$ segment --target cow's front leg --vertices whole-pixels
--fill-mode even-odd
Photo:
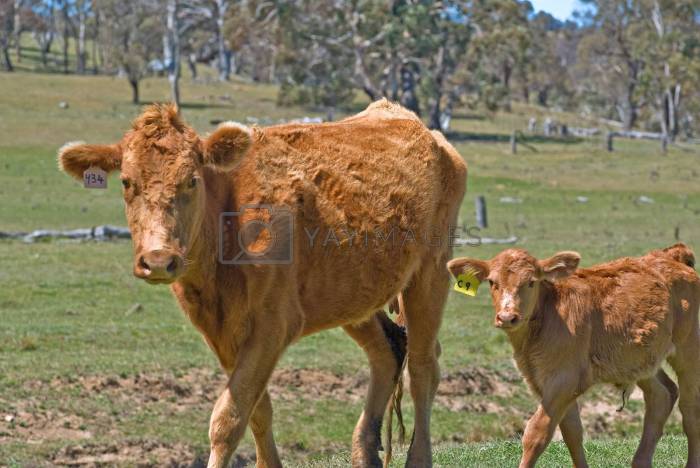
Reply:
[[[209,432],[211,450],[208,464],[208,468],[223,468],[228,466],[230,458],[244,434],[256,406],[264,396],[267,383],[276,363],[290,340],[284,335],[276,336],[274,328],[269,322],[267,327],[254,327],[251,337],[243,344],[227,386],[217,401],[211,416]]]

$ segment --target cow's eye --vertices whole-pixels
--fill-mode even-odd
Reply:
[[[188,187],[191,188],[195,188],[197,185],[199,181],[199,177],[195,176],[193,176],[190,180],[188,184]]]
[[[122,179],[121,181],[122,185],[125,190],[130,188],[131,184],[131,182],[127,179]]]
[[[528,285],[529,288],[532,288],[534,285],[534,281],[530,281]]]
[[[493,288],[498,289],[498,284],[491,280],[489,280],[490,287]]]

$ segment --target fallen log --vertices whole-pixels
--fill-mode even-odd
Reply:
[[[30,232],[6,232],[0,231],[0,239],[20,239],[27,243],[31,243],[39,241],[61,239],[82,240],[109,241],[117,239],[131,239],[130,233],[127,228],[108,225],[101,225],[90,228],[84,228],[69,230],[47,230],[43,229]]]

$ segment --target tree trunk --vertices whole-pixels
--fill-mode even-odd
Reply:
[[[446,72],[447,72],[446,55],[447,41],[447,34],[446,30],[443,34],[443,41],[437,52],[437,57],[435,67],[434,86],[435,90],[432,99],[431,107],[429,115],[429,129],[441,130],[441,121],[440,119],[442,115],[441,108],[441,101],[443,93],[443,84]]]
[[[420,116],[420,107],[418,97],[416,91],[416,82],[414,69],[413,69],[411,64],[404,64],[401,68],[400,72],[401,80],[401,87],[400,104]]]
[[[192,79],[195,80],[197,79],[197,73],[196,54],[193,52],[187,55],[187,64],[191,74]]]
[[[637,117],[637,106],[634,97],[634,93],[636,86],[636,72],[633,72],[633,76],[628,84],[623,97],[623,101],[621,104],[619,112],[620,112],[624,130],[629,131],[634,127]]]
[[[78,31],[76,43],[76,72],[79,74],[84,74],[86,70],[86,57],[85,46],[86,24],[86,18],[84,2],[77,2],[76,5],[78,12],[77,16],[78,20]]]
[[[354,74],[359,85],[372,102],[382,97],[380,90],[372,83],[364,63],[364,56],[365,48],[361,37],[359,37],[357,26],[360,20],[360,14],[354,11],[350,20],[350,25],[353,34],[352,38],[353,46],[353,52],[355,60],[354,67]]]
[[[140,104],[139,87],[139,83],[138,79],[129,78],[129,83],[132,89],[132,103],[136,105]]]
[[[10,56],[9,51],[9,43],[7,46],[3,45],[2,50],[4,67],[7,72],[13,72],[14,70]]]
[[[231,69],[230,52],[227,50],[226,43],[224,36],[224,24],[226,12],[228,8],[228,0],[216,0],[217,14],[216,20],[217,30],[218,56],[218,63],[219,81],[228,81]]]
[[[168,80],[171,90],[171,100],[177,107],[179,113],[180,103],[179,81],[180,75],[180,49],[178,29],[177,4],[177,0],[168,0],[167,7],[166,28],[164,36],[164,49],[165,57],[168,73]]]
[[[63,72],[67,75],[69,72],[68,50],[69,46],[69,22],[70,20],[68,10],[69,3],[66,1],[64,1],[62,10],[63,16],[63,34],[62,38],[63,60]]]
[[[23,0],[14,0],[14,33],[15,47],[16,59],[17,63],[21,63],[21,36],[22,32],[21,17],[21,12]]]
[[[440,119],[442,115],[441,108],[441,102],[442,94],[440,91],[436,91],[431,106],[429,117],[429,122],[428,126],[430,129],[441,130],[441,123]]]
[[[9,3],[5,5],[0,4],[0,8],[4,8],[4,15],[0,16],[3,20],[0,26],[0,48],[2,52],[2,57],[5,70],[11,73],[14,69],[10,56],[10,52],[11,44],[14,31],[14,3]]]
[[[662,100],[662,131],[665,137],[671,141],[674,141],[679,132],[678,117],[678,110],[680,102],[681,86],[678,84],[665,90]]]

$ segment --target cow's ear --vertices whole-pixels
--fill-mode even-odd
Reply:
[[[567,277],[573,274],[578,267],[581,257],[577,252],[569,251],[562,251],[564,252],[559,252],[547,259],[539,261],[539,265],[544,279],[551,281]]]
[[[232,169],[240,162],[251,146],[252,140],[252,130],[244,125],[234,122],[224,122],[209,136],[204,141],[203,163],[221,171],[227,171]]]
[[[455,278],[460,274],[470,271],[474,273],[479,281],[482,282],[488,277],[490,270],[488,262],[481,260],[466,258],[458,258],[451,260],[447,263],[447,267],[450,272]]]
[[[58,152],[58,164],[60,169],[69,175],[79,180],[82,180],[83,174],[88,168],[93,167],[99,168],[108,173],[112,171],[117,170],[121,167],[122,154],[118,145],[90,145],[79,142],[65,144]]]

